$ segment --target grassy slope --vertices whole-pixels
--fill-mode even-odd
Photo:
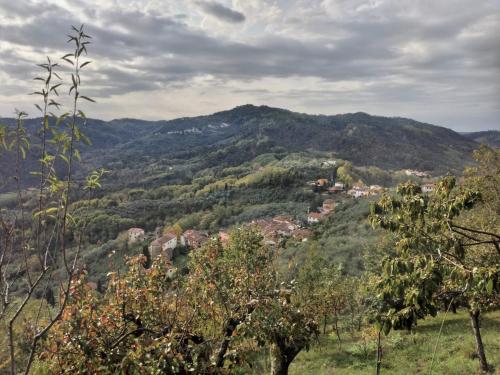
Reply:
[[[320,375],[357,375],[375,373],[375,337],[368,338],[365,352],[363,341],[359,334],[352,337],[345,333],[343,346],[339,348],[337,337],[333,335],[321,337],[319,344],[314,345],[309,352],[302,352],[291,365],[290,374],[295,375],[309,374]],[[426,319],[420,323],[414,334],[398,331],[391,332],[388,337],[383,337],[383,354],[381,375],[430,374],[430,366],[434,349],[444,314],[440,314],[435,318]],[[442,333],[436,353],[432,374],[467,375],[479,374],[478,361],[475,355],[475,346],[468,316],[466,311],[461,311],[455,315],[450,313],[446,315]],[[487,358],[490,364],[496,367],[495,374],[500,374],[500,310],[483,314],[482,329]]]

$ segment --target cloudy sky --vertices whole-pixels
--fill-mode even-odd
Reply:
[[[363,111],[373,114],[408,117],[461,130],[500,129],[500,0],[109,0],[0,0],[0,116],[11,116],[15,108],[24,109],[34,115],[33,97],[26,94],[37,88],[35,63],[42,62],[45,54],[57,59],[67,51],[66,37],[70,25],[84,23],[93,41],[88,54],[93,61],[83,75],[83,91],[97,99],[98,103],[86,108],[91,117],[107,119],[126,117],[149,119],[164,119],[210,113],[248,103],[276,106],[302,112],[330,114]]]

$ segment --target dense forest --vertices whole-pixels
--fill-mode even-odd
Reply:
[[[500,298],[500,150],[480,143],[490,135],[465,136],[443,128],[406,119],[377,117],[361,113],[333,116],[312,116],[269,107],[244,106],[207,116],[155,122],[125,119],[108,122],[88,119],[80,104],[95,102],[85,94],[84,78],[90,39],[83,27],[72,29],[69,41],[75,49],[60,59],[71,72],[49,59],[40,65],[36,107],[42,117],[30,118],[23,111],[14,119],[3,119],[0,129],[0,297],[0,373],[163,374],[237,374],[272,373],[404,374],[411,372],[467,374],[494,371],[500,367]],[[175,241],[171,252],[152,253],[153,243],[166,237]],[[196,247],[180,240],[190,232],[202,237],[204,243]],[[59,106],[59,95],[68,95],[73,102],[68,113]],[[141,233],[140,240],[131,240],[130,233]]]

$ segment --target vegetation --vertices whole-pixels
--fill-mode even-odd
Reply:
[[[386,257],[383,262],[381,275],[374,280],[377,294],[378,320],[381,329],[387,334],[391,328],[405,328],[410,330],[417,320],[429,315],[436,315],[439,301],[444,299],[448,305],[460,302],[468,307],[481,369],[485,372],[489,370],[481,334],[479,317],[482,310],[498,307],[500,286],[500,241],[498,217],[500,202],[497,185],[500,181],[500,152],[484,146],[474,153],[479,166],[470,171],[463,185],[457,187],[455,179],[449,176],[441,180],[435,194],[429,196],[422,194],[419,187],[410,183],[401,185],[398,190],[402,199],[385,197],[377,204],[373,205],[371,219],[373,223],[395,233],[395,245],[396,255]]]
[[[388,375],[427,374],[477,375],[483,373],[478,369],[476,350],[473,336],[465,331],[469,326],[469,317],[468,312],[459,310],[456,315],[450,312],[446,316],[444,312],[435,317],[429,317],[421,321],[413,332],[399,331],[392,332],[389,336],[383,338],[383,349],[381,373]],[[304,352],[299,355],[290,368],[290,375],[312,374],[323,375],[337,374],[342,375],[362,375],[374,373],[377,344],[377,330],[371,327],[358,332],[345,334],[341,348],[338,344],[336,336],[332,331],[329,335],[320,336],[308,352]],[[485,345],[489,350],[490,354],[489,361],[498,365],[500,361],[500,344],[499,340],[500,314],[496,311],[485,313],[482,319],[483,337]]]
[[[14,128],[2,127],[0,131],[0,144],[7,154],[11,153],[14,167],[12,178],[16,188],[16,203],[12,210],[0,212],[0,233],[2,240],[0,251],[0,319],[3,337],[7,338],[10,374],[29,373],[38,348],[39,342],[62,316],[72,289],[72,280],[77,270],[81,246],[81,234],[86,224],[78,216],[74,216],[71,207],[75,190],[82,189],[88,193],[100,186],[99,182],[102,172],[96,171],[87,176],[83,183],[74,179],[74,163],[81,157],[76,145],[85,138],[80,129],[86,115],[78,108],[81,100],[94,101],[81,93],[81,71],[90,61],[81,61],[86,54],[89,36],[84,33],[83,26],[78,29],[73,27],[74,34],[69,36],[69,40],[74,46],[74,51],[61,58],[73,67],[69,92],[72,100],[72,110],[57,117],[50,111],[61,106],[56,100],[59,95],[58,90],[63,83],[57,71],[58,64],[47,58],[47,62],[39,65],[46,74],[34,79],[42,82],[42,88],[33,94],[40,96],[42,103],[34,105],[43,114],[39,126],[41,141],[38,150],[38,168],[29,172],[39,178],[39,182],[31,197],[31,206],[23,187],[24,163],[32,143],[24,124],[26,113],[19,110]],[[34,316],[30,328],[25,331],[24,339],[16,340],[20,331],[21,317]],[[59,285],[57,305],[50,281],[57,273]],[[33,314],[34,297],[46,297],[38,300],[37,314]],[[53,126],[49,121],[50,115],[56,119]],[[70,255],[70,240],[75,247]]]
[[[375,117],[360,113],[337,116],[310,116],[267,107],[243,106],[209,116],[152,123],[127,119],[108,123],[88,119],[80,108],[81,101],[94,102],[82,93],[82,75],[90,61],[84,59],[90,39],[82,27],[73,29],[69,41],[75,49],[60,59],[71,68],[68,91],[72,103],[69,111],[60,114],[59,92],[66,88],[57,64],[51,60],[39,65],[46,75],[38,77],[41,119],[29,120],[23,111],[0,128],[1,162],[8,172],[0,189],[0,373],[185,374],[314,373],[405,373],[422,371],[448,373],[488,372],[499,366],[498,315],[500,284],[500,150],[481,145],[469,160],[469,154],[478,144],[449,130],[404,119]],[[207,231],[206,243],[198,249],[175,248],[173,261],[162,256],[154,258],[147,247],[155,237],[172,233],[179,239],[187,228]],[[271,246],[252,221],[286,214],[308,230],[306,240],[283,236]],[[385,195],[354,199],[313,182],[319,179],[344,183],[347,187],[376,184],[385,187]],[[437,174],[468,166],[459,177],[410,177],[400,168],[416,168]],[[336,209],[316,224],[307,223],[307,212],[317,210],[329,198]],[[134,226],[146,229],[145,237],[133,243],[125,231]],[[435,182],[435,192],[422,193],[421,184]],[[220,231],[230,231],[229,241]]]

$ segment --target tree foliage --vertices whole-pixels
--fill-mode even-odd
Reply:
[[[374,279],[378,300],[379,321],[386,333],[392,328],[412,328],[420,318],[437,313],[440,297],[449,296],[453,299],[463,299],[470,310],[482,370],[488,369],[477,322],[481,310],[498,306],[500,286],[500,237],[498,223],[498,212],[494,213],[500,205],[497,185],[500,174],[498,152],[485,146],[475,153],[479,167],[468,170],[464,181],[458,185],[454,177],[444,177],[433,194],[423,194],[418,186],[411,183],[401,184],[398,189],[399,197],[384,196],[380,201],[372,206],[371,223],[394,233],[396,255],[387,257],[383,261],[382,272]]]

